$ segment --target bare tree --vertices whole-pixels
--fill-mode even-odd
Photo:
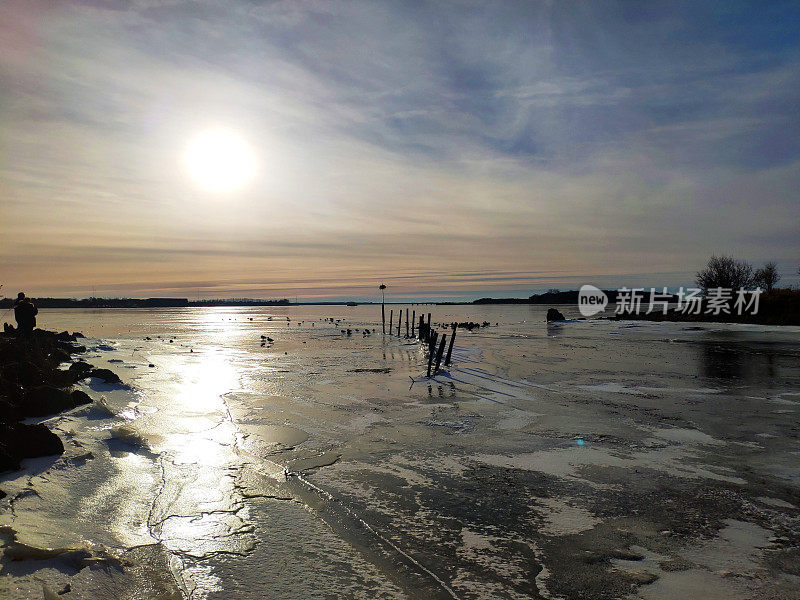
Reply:
[[[767,292],[771,292],[781,277],[777,270],[777,266],[775,262],[768,262],[763,267],[756,270],[753,278],[756,285],[764,288]]]
[[[723,255],[722,256],[712,255],[705,268],[697,272],[695,282],[705,293],[714,288],[722,288],[735,290],[753,287],[753,268],[748,262],[736,260],[732,257]]]

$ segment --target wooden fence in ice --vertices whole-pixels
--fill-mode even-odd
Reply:
[[[409,317],[409,308],[399,308],[396,329],[394,322],[394,309],[391,309],[388,325],[388,335],[395,335],[400,338],[403,330],[403,315],[405,311],[405,339],[418,339],[420,343],[425,345],[428,357],[427,372],[427,377],[434,375],[439,371],[444,355],[444,365],[450,365],[452,352],[457,329],[457,324],[453,322],[445,357],[444,352],[448,337],[448,333],[439,333],[431,324],[431,313],[427,313],[427,320],[424,314],[420,315],[417,322],[416,311],[412,310]],[[383,333],[387,335],[387,324],[385,318],[385,312],[382,306],[382,321]]]

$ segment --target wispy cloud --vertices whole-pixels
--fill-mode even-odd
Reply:
[[[204,285],[210,293],[250,292],[326,294],[335,273],[337,297],[395,273],[402,288],[485,295],[490,290],[524,290],[571,282],[576,273],[598,278],[664,272],[665,285],[683,283],[711,251],[730,251],[755,261],[776,259],[786,272],[794,271],[800,245],[797,187],[800,170],[800,61],[797,6],[793,3],[636,5],[621,3],[386,3],[151,1],[133,2],[7,3],[0,6],[0,243],[5,282],[37,293],[82,293],[103,282],[111,293],[159,293]],[[262,165],[256,186],[219,200],[193,188],[179,166],[183,145],[196,131],[220,122],[238,130],[256,147]]]

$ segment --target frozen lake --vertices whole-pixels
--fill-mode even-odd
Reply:
[[[519,305],[408,307],[434,316],[432,322],[488,321],[491,326],[457,334],[452,365],[429,380],[424,377],[428,359],[416,340],[380,335],[380,306],[356,306],[324,306],[40,311],[40,327],[86,333],[87,361],[114,370],[128,387],[115,387],[91,380],[84,387],[97,402],[48,420],[68,447],[63,458],[31,461],[26,472],[0,481],[9,498],[0,501],[0,523],[33,548],[99,548],[125,558],[125,569],[92,567],[72,571],[56,563],[34,572],[26,560],[4,568],[0,588],[11,599],[72,584],[67,598],[96,598],[108,593],[147,598],[172,596],[163,573],[174,573],[186,597],[217,599],[287,598],[800,598],[800,501],[800,328],[581,320],[546,325],[546,307]],[[578,316],[573,307],[558,307],[570,317]]]

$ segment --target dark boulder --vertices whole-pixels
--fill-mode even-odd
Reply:
[[[58,340],[56,343],[58,347],[62,349],[71,354],[80,353],[86,352],[86,347],[72,342],[62,340]]]
[[[77,376],[82,375],[93,369],[93,365],[90,364],[84,361],[77,361],[70,365],[68,370],[73,373]]]
[[[32,389],[28,392],[23,411],[26,416],[44,416],[53,414],[73,408],[75,405],[70,393],[55,387],[49,386],[41,386]]]
[[[23,416],[17,404],[2,396],[0,396],[0,422],[14,422],[20,420]]]
[[[547,312],[546,319],[548,322],[553,321],[565,321],[565,316],[561,312],[553,308],[549,308]]]
[[[77,380],[75,373],[65,370],[54,369],[49,375],[50,375],[46,383],[55,387],[63,388],[72,386]]]
[[[57,340],[68,341],[74,341],[76,340],[76,336],[74,334],[70,334],[68,331],[64,331],[57,334],[56,337]]]
[[[12,404],[19,404],[24,398],[24,388],[16,383],[8,380],[0,376],[0,396]]]
[[[91,403],[92,401],[91,397],[86,393],[80,390],[75,390],[71,392],[71,398],[74,406],[78,406]]]
[[[54,348],[49,357],[57,364],[64,362],[70,362],[71,358],[69,353],[63,349],[59,348]]]
[[[17,470],[20,466],[18,457],[6,450],[3,439],[0,436],[0,473],[7,471]]]
[[[5,374],[8,379],[13,381],[15,380],[21,385],[26,386],[32,386],[40,384],[45,380],[45,372],[43,368],[37,364],[26,360],[18,363],[13,363],[9,364]]]
[[[18,469],[21,459],[61,454],[64,452],[64,447],[59,437],[42,424],[32,425],[14,423],[12,424],[0,424],[0,471]]]
[[[122,383],[119,377],[114,373],[108,369],[100,368],[94,368],[82,375],[81,379],[85,378],[92,377],[98,378],[103,380],[107,383]]]

